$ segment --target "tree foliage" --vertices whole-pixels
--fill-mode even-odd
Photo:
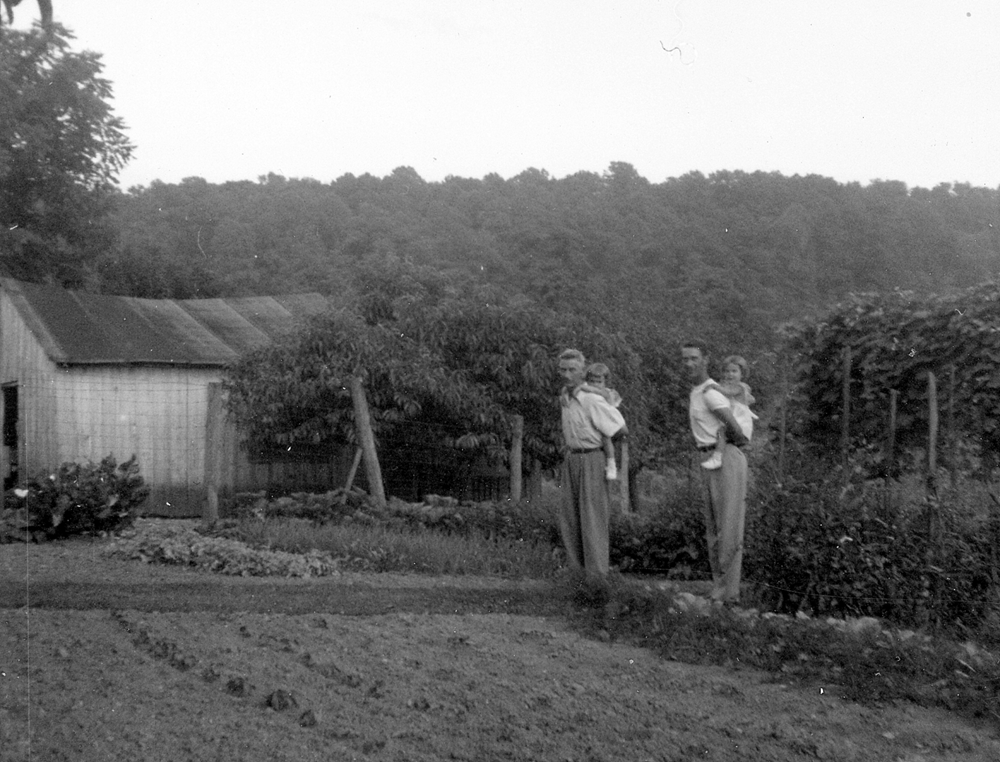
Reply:
[[[112,204],[115,178],[130,156],[133,149],[125,134],[123,121],[114,115],[109,104],[112,93],[110,82],[100,76],[103,67],[98,53],[70,50],[71,33],[55,24],[46,33],[6,30],[0,53],[0,263],[7,274],[30,280],[49,278],[76,285],[84,279],[90,261],[113,244],[113,231],[104,222]]]
[[[299,442],[352,442],[355,436],[348,377],[363,374],[379,439],[386,450],[429,444],[503,460],[509,447],[512,415],[524,416],[524,453],[548,467],[557,461],[560,442],[556,356],[559,350],[572,345],[615,368],[615,384],[624,397],[623,412],[640,440],[648,436],[648,410],[655,392],[635,351],[617,337],[609,336],[582,319],[560,315],[524,302],[516,305],[489,290],[451,281],[429,270],[391,260],[378,267],[371,265],[358,276],[358,302],[317,319],[287,342],[259,351],[236,365],[229,373],[230,407],[254,440],[290,445]]]
[[[988,283],[945,296],[920,297],[912,293],[897,291],[885,294],[853,297],[821,318],[789,326],[786,333],[802,402],[800,430],[809,440],[829,447],[838,441],[841,431],[845,349],[851,349],[851,399],[850,428],[854,446],[880,449],[887,439],[890,390],[898,392],[897,440],[903,446],[924,446],[928,438],[928,372],[936,374],[943,425],[951,427],[950,410],[954,410],[954,431],[973,449],[994,456],[1000,454],[1000,299],[1000,284]]]
[[[625,162],[613,162],[605,173],[580,172],[557,180],[543,170],[529,169],[507,180],[493,174],[480,179],[452,177],[429,183],[405,166],[385,177],[345,175],[331,182],[266,175],[257,182],[210,184],[199,178],[135,188],[122,197],[116,220],[121,242],[102,257],[99,269],[104,290],[137,296],[176,297],[260,294],[315,290],[337,296],[352,293],[366,266],[393,258],[569,316],[578,317],[623,340],[659,371],[660,386],[673,383],[677,342],[692,335],[708,340],[720,355],[736,351],[751,360],[755,386],[765,390],[773,380],[774,325],[827,309],[851,292],[899,288],[927,294],[967,287],[996,273],[1000,259],[1000,197],[996,190],[944,183],[928,191],[889,181],[841,184],[825,177],[720,171],[707,176],[696,172],[654,184]],[[670,401],[651,409],[652,425],[667,430],[680,420]]]

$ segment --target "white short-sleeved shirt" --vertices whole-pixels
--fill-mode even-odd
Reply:
[[[565,443],[570,449],[593,449],[600,448],[602,444],[602,436],[612,437],[625,426],[625,422],[621,413],[599,394],[584,391],[577,389],[571,394],[564,393],[562,399],[562,426]]]
[[[753,430],[753,421],[759,417],[745,403],[735,400],[731,400],[731,404],[733,415],[737,423],[740,427],[744,435],[748,440],[752,440]]]
[[[691,389],[689,405],[689,413],[691,429],[697,445],[701,447],[714,445],[717,441],[720,428],[724,425],[711,411],[730,408],[731,402],[722,392],[718,390],[717,385],[711,378]]]

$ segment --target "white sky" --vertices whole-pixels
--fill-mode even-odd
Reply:
[[[498,173],[506,179],[532,166],[560,177],[582,170],[603,172],[613,160],[628,162],[653,183],[691,171],[758,170],[829,176],[841,182],[892,179],[923,187],[954,181],[1000,187],[1000,4],[992,0],[662,0],[332,0],[136,2],[121,0],[54,0],[56,19],[76,34],[75,48],[99,51],[116,92],[114,104],[138,150],[121,177],[122,187],[199,176],[211,182],[256,178],[269,172],[329,182],[345,173],[386,175],[399,166],[411,166],[427,181]],[[25,28],[39,13],[31,0],[16,8],[15,27]]]

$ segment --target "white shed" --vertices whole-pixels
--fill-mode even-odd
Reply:
[[[222,368],[249,350],[277,340],[303,318],[327,308],[326,298],[316,293],[283,296],[178,300],[156,300],[92,294],[0,278],[0,385],[2,390],[0,468],[6,489],[67,461],[98,460],[112,453],[120,463],[135,453],[143,476],[152,491],[147,510],[154,515],[199,516],[205,499],[206,421],[209,405],[209,385],[221,381]],[[251,468],[236,469],[232,490],[260,488],[262,478]]]

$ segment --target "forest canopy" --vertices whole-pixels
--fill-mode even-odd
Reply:
[[[942,292],[992,278],[1000,261],[1000,191],[946,182],[929,191],[890,181],[841,184],[825,177],[756,172],[693,173],[652,184],[626,163],[615,162],[602,174],[581,172],[559,180],[533,168],[507,180],[495,175],[428,182],[405,166],[384,177],[346,175],[331,183],[269,175],[254,182],[209,183],[199,178],[134,188],[120,196],[112,221],[119,237],[96,264],[102,291],[154,298],[256,294],[309,290],[338,294],[350,291],[353,275],[366,262],[396,259],[433,268],[455,279],[493,285],[552,309],[585,316],[602,328],[624,332],[637,347],[650,337],[697,334],[729,348],[767,345],[776,323],[817,312],[853,292],[899,289]]]

